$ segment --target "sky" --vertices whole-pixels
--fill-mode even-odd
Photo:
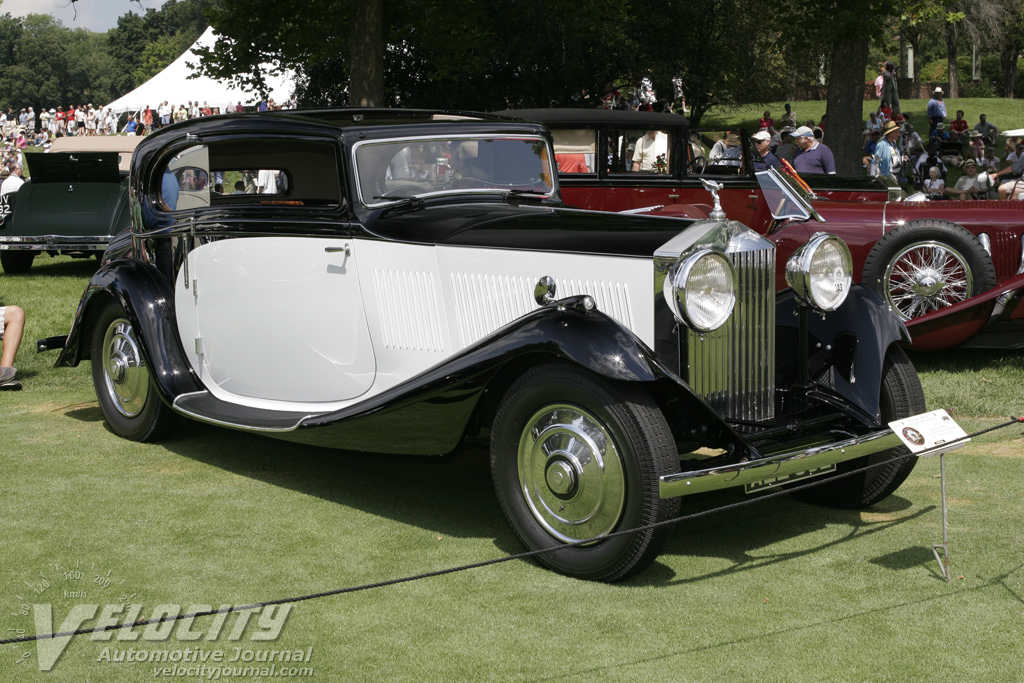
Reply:
[[[30,14],[50,14],[67,28],[81,28],[103,33],[116,26],[118,18],[129,11],[144,15],[145,9],[158,9],[166,0],[78,0],[74,3],[70,0],[0,0],[0,14],[9,13],[13,16],[20,17]]]

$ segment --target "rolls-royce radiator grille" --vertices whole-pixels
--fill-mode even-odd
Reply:
[[[727,254],[735,266],[737,277],[737,300],[733,314],[727,323],[715,331],[702,335],[688,330],[686,341],[689,385],[725,418],[758,421],[774,417],[775,343],[775,249],[770,247]]]

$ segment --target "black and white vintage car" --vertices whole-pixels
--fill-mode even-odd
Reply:
[[[57,365],[72,366],[89,359],[99,404],[112,431],[126,438],[150,442],[166,434],[178,416],[307,444],[357,451],[431,455],[449,452],[469,437],[489,438],[494,488],[504,515],[526,548],[558,548],[537,557],[542,564],[571,576],[610,581],[636,573],[656,558],[670,536],[670,525],[605,537],[672,518],[682,496],[735,486],[754,492],[815,474],[836,479],[800,494],[821,504],[866,507],[894,492],[915,465],[886,423],[925,410],[916,371],[898,345],[906,330],[874,293],[851,284],[850,255],[841,240],[819,232],[787,264],[791,289],[775,292],[775,246],[740,223],[719,218],[698,221],[593,212],[562,207],[550,134],[539,124],[433,112],[366,109],[210,117],[176,125],[145,138],[133,158],[131,234],[115,241],[85,292]],[[867,464],[878,465],[854,476],[834,477]]]

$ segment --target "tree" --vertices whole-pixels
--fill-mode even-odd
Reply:
[[[898,17],[897,26],[900,37],[907,41],[913,49],[914,58],[920,64],[912,64],[914,92],[919,92],[921,78],[920,72],[922,49],[922,41],[926,33],[937,29],[945,17],[944,4],[941,0],[902,0],[895,6],[895,13]]]
[[[1007,0],[1005,6],[1005,13],[1001,21],[1000,62],[1002,73],[1002,89],[1003,97],[1013,98],[1016,81],[1018,57],[1024,49],[1024,0]]]
[[[827,144],[835,156],[837,173],[848,175],[861,174],[861,143],[864,77],[867,66],[869,41],[872,36],[888,36],[894,8],[891,3],[880,0],[797,0],[786,5],[775,17],[781,26],[790,28],[798,49],[813,54],[810,49],[830,44],[828,69],[827,124]]]
[[[362,0],[352,3],[352,17],[350,39],[350,56],[351,62],[350,85],[350,96],[353,104],[364,107],[373,106],[380,106],[384,104],[384,54],[383,31],[383,0]]]
[[[7,60],[0,72],[0,108],[31,106],[38,114],[44,106],[49,108],[57,104],[78,104],[90,102],[104,103],[109,97],[111,61],[104,47],[104,36],[82,29],[67,29],[49,16],[31,14],[21,19],[11,19],[9,15],[0,18],[0,34],[13,37],[14,43],[0,52],[0,59]]]
[[[666,3],[653,1],[638,3],[630,33],[644,36],[645,40],[638,47],[641,57],[640,61],[660,83],[667,84],[674,76],[681,79],[693,126],[699,126],[702,117],[712,106],[728,106],[744,102],[774,99],[784,95],[790,70],[784,62],[782,33],[767,26],[763,19],[773,11],[768,4],[759,0],[693,0],[685,3],[677,2]],[[680,27],[685,27],[686,40],[680,40]]]
[[[949,97],[958,97],[960,91],[957,61],[960,38],[965,37],[976,45],[998,42],[1001,31],[1000,21],[1004,14],[1004,4],[996,0],[944,0],[947,10],[945,14],[945,33],[949,86]]]
[[[209,24],[204,13],[207,8],[218,5],[221,0],[168,0],[157,10],[147,9],[143,16],[128,12],[118,18],[118,26],[108,32],[108,49],[114,61],[114,69],[111,75],[112,87],[117,97],[145,82],[172,62],[197,40]]]

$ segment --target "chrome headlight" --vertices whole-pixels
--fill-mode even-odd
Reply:
[[[709,248],[701,248],[677,262],[664,281],[663,292],[671,310],[677,319],[693,329],[702,332],[715,330],[727,321],[733,310],[736,300],[736,277],[733,265],[724,255]]]
[[[852,280],[852,259],[849,249],[843,240],[831,234],[821,232],[815,234],[811,239],[794,253],[787,263],[786,270],[786,279],[788,284],[802,303],[822,312],[833,311],[843,303],[849,292]]]

